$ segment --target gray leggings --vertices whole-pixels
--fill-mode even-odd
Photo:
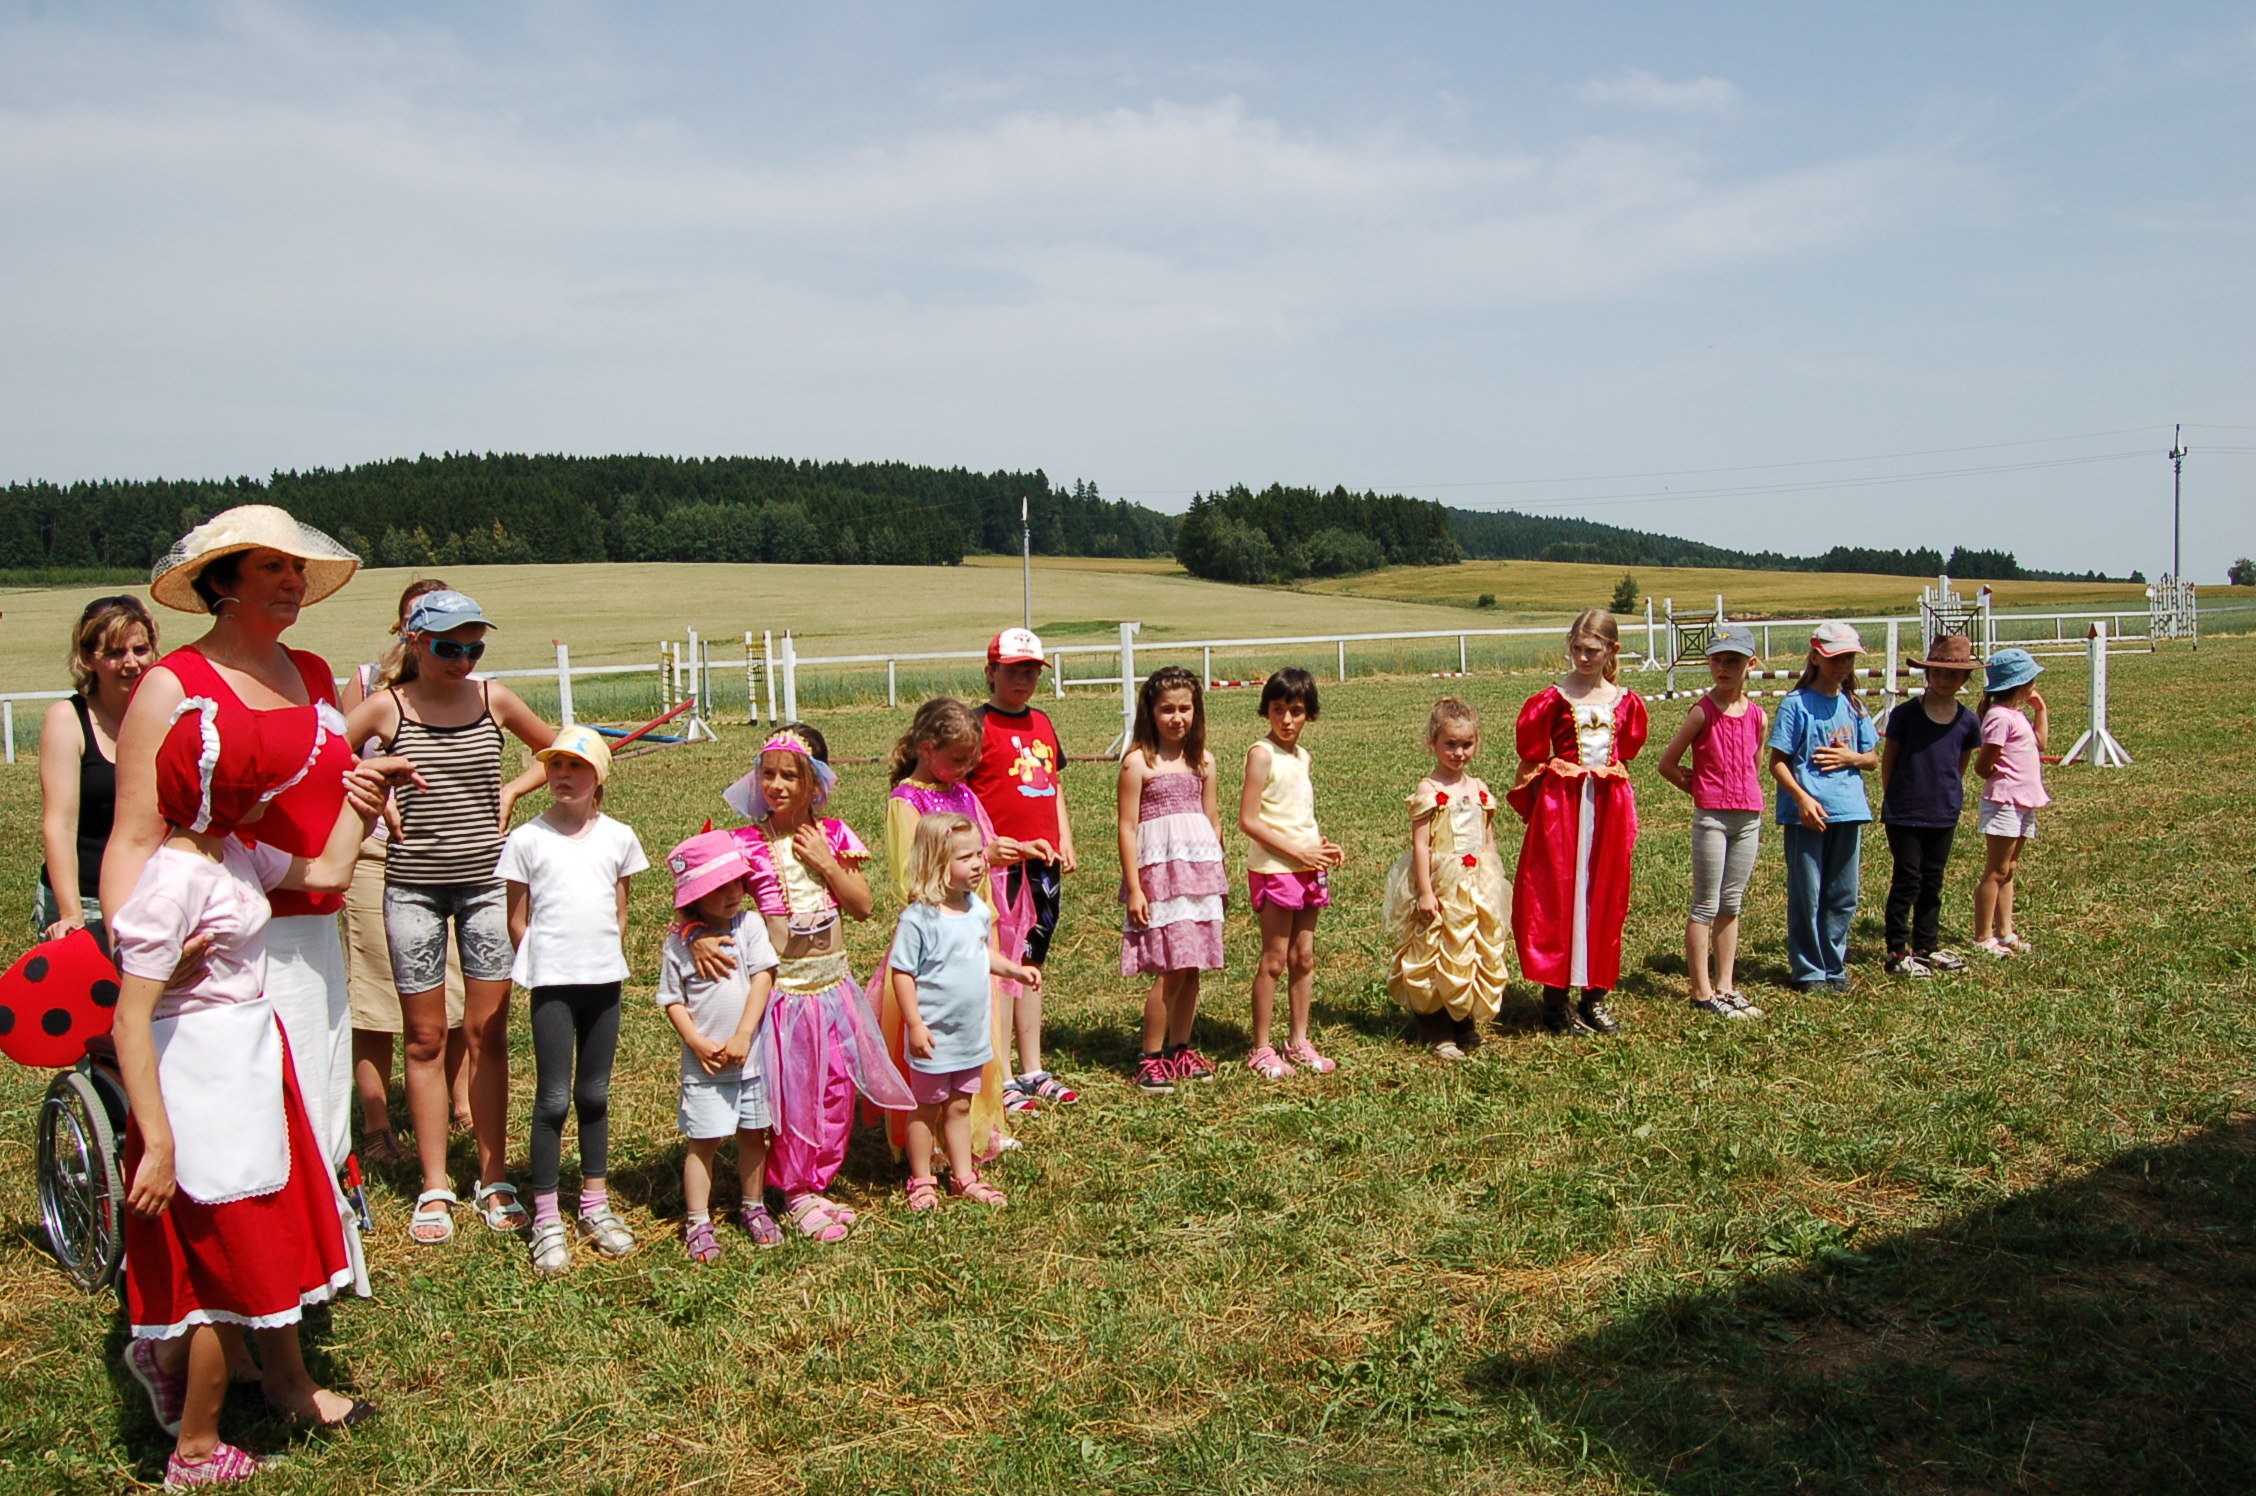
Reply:
[[[562,1129],[568,1115],[577,1112],[582,1177],[606,1177],[608,1170],[608,1094],[619,1031],[621,983],[612,983],[547,986],[532,989],[530,1007],[536,1066],[535,1104],[530,1140],[531,1186],[537,1192],[553,1191],[559,1187]]]
[[[1757,860],[1762,812],[1695,809],[1692,821],[1693,892],[1689,917],[1692,922],[1712,925],[1719,916],[1737,917]]]

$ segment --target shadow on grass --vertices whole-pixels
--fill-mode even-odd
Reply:
[[[2256,1477],[2256,1119],[2240,1118],[2173,1145],[2134,1149],[2083,1179],[2019,1195],[1926,1230],[1874,1241],[1823,1238],[1770,1244],[1806,1267],[1684,1294],[1547,1354],[1498,1356],[1476,1369],[1474,1387],[1537,1443],[1555,1449],[1586,1440],[1626,1476],[1672,1496],[1754,1496],[1770,1492],[2251,1492]]]

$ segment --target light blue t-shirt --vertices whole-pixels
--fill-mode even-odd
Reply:
[[[912,1070],[938,1075],[983,1066],[993,1058],[989,936],[992,916],[985,902],[975,898],[967,912],[955,913],[935,904],[911,903],[901,915],[894,938],[890,965],[915,977],[919,1011],[933,1038],[932,1056],[906,1055]]]
[[[1869,715],[1852,707],[1846,692],[1832,696],[1806,689],[1795,689],[1781,702],[1768,740],[1770,748],[1789,754],[1796,781],[1823,808],[1829,824],[1870,821],[1872,814],[1863,772],[1853,768],[1819,769],[1811,760],[1817,748],[1832,744],[1860,753],[1872,752],[1878,744],[1877,731]],[[1781,826],[1800,826],[1801,820],[1796,801],[1781,786],[1777,798],[1777,817]]]

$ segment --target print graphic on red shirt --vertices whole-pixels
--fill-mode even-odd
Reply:
[[[1065,761],[1052,721],[1039,708],[1012,715],[988,705],[974,709],[982,731],[981,756],[968,781],[1001,835],[1020,840],[1045,839],[1055,841],[1059,832],[1057,805],[1059,777]]]

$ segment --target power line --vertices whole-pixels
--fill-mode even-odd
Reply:
[[[1543,508],[1608,506],[1619,504],[1670,502],[1725,497],[1781,495],[1857,488],[2041,470],[2152,457],[2150,450],[2136,450],[2020,463],[1925,471],[1905,474],[1847,477],[1800,483],[1732,486],[1696,489],[1671,489],[1529,501],[1531,507]],[[1473,510],[1477,513],[1496,513],[1500,510]]]

